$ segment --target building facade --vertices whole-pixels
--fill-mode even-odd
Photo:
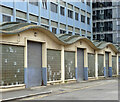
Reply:
[[[0,22],[25,22],[32,23],[38,25],[40,25],[48,29],[54,33],[57,34],[61,34],[65,33],[68,34],[79,35],[84,36],[90,39],[92,39],[92,3],[85,0],[79,1],[81,0],[76,0],[75,2],[68,0],[9,0],[9,2],[4,0],[2,0],[0,3],[1,12],[0,13]]]
[[[0,49],[1,47],[0,54],[0,88],[5,86],[14,85],[19,85],[23,84],[27,87],[40,86],[49,84],[54,83],[58,83],[62,82],[63,83],[71,81],[75,81],[80,82],[92,78],[109,77],[115,76],[119,74],[119,65],[118,61],[119,53],[118,49],[112,43],[104,42],[91,41],[87,38],[75,35],[65,34],[54,34],[48,30],[38,25],[34,25],[27,23],[23,23],[12,22],[8,23],[4,23],[1,27],[0,25],[0,34],[2,35],[2,39],[0,39]]]
[[[120,2],[116,1],[111,1],[113,0],[109,1],[111,0],[105,2],[104,0],[101,2],[97,1],[99,0],[94,0],[93,5],[93,35],[94,40],[97,40],[111,42],[116,44],[120,44],[120,9],[119,5],[120,7]]]

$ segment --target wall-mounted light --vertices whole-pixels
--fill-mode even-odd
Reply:
[[[80,40],[80,45],[82,45],[82,42]]]
[[[34,36],[36,37],[37,36],[37,32],[34,32]]]

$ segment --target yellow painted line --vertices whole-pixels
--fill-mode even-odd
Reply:
[[[108,82],[100,84],[102,82],[98,82],[97,84],[91,86],[87,86],[80,88],[78,88],[70,90],[60,92],[54,93],[57,95],[65,93],[72,92],[85,89],[91,88],[97,86],[105,85],[111,83],[116,83],[114,82]],[[51,94],[52,95],[48,94],[46,95],[44,95],[30,98],[26,99],[27,100],[32,100],[45,97],[48,96],[54,96]]]

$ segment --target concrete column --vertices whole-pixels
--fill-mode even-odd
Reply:
[[[109,53],[109,66],[108,73],[109,77],[112,77],[112,55],[113,54]]]
[[[106,61],[105,54],[105,50],[104,52],[104,75],[106,78]]]
[[[116,59],[117,63],[117,75],[119,75],[119,54],[117,52],[117,61]]]
[[[64,46],[61,46],[61,79],[64,84],[65,78],[65,72],[64,59]]]
[[[98,53],[99,52],[95,51],[95,76],[97,80],[98,78]]]
[[[16,22],[16,1],[14,0],[13,3],[13,21]]]
[[[24,51],[24,82],[26,85],[27,87],[28,81],[28,73],[27,68],[28,70],[27,66],[28,68],[27,61],[27,38],[24,39],[25,44]]]
[[[24,51],[24,68],[27,68],[27,38],[24,39],[25,44]]]
[[[42,75],[43,85],[47,85],[47,45],[48,44],[44,43],[42,45]]]
[[[30,24],[29,17],[29,0],[27,0],[27,22],[29,22]]]
[[[75,57],[75,77],[77,80],[77,73],[78,69],[77,64],[77,48],[76,46]]]
[[[87,49],[85,49],[84,52],[84,79],[87,80],[88,80],[88,58]]]

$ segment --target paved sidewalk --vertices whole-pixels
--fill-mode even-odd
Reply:
[[[2,100],[10,100],[23,98],[37,95],[47,94],[54,93],[54,94],[58,92],[67,91],[71,90],[72,89],[82,88],[94,85],[98,85],[104,80],[96,80],[92,81],[84,81],[80,83],[75,83],[77,82],[73,83],[69,83],[54,85],[45,86],[35,87],[28,89],[19,90],[15,91],[6,92],[0,93],[1,95],[2,93]],[[114,78],[110,78],[107,80],[106,78],[106,82],[109,81],[110,81]],[[117,78],[116,79],[117,81]]]

